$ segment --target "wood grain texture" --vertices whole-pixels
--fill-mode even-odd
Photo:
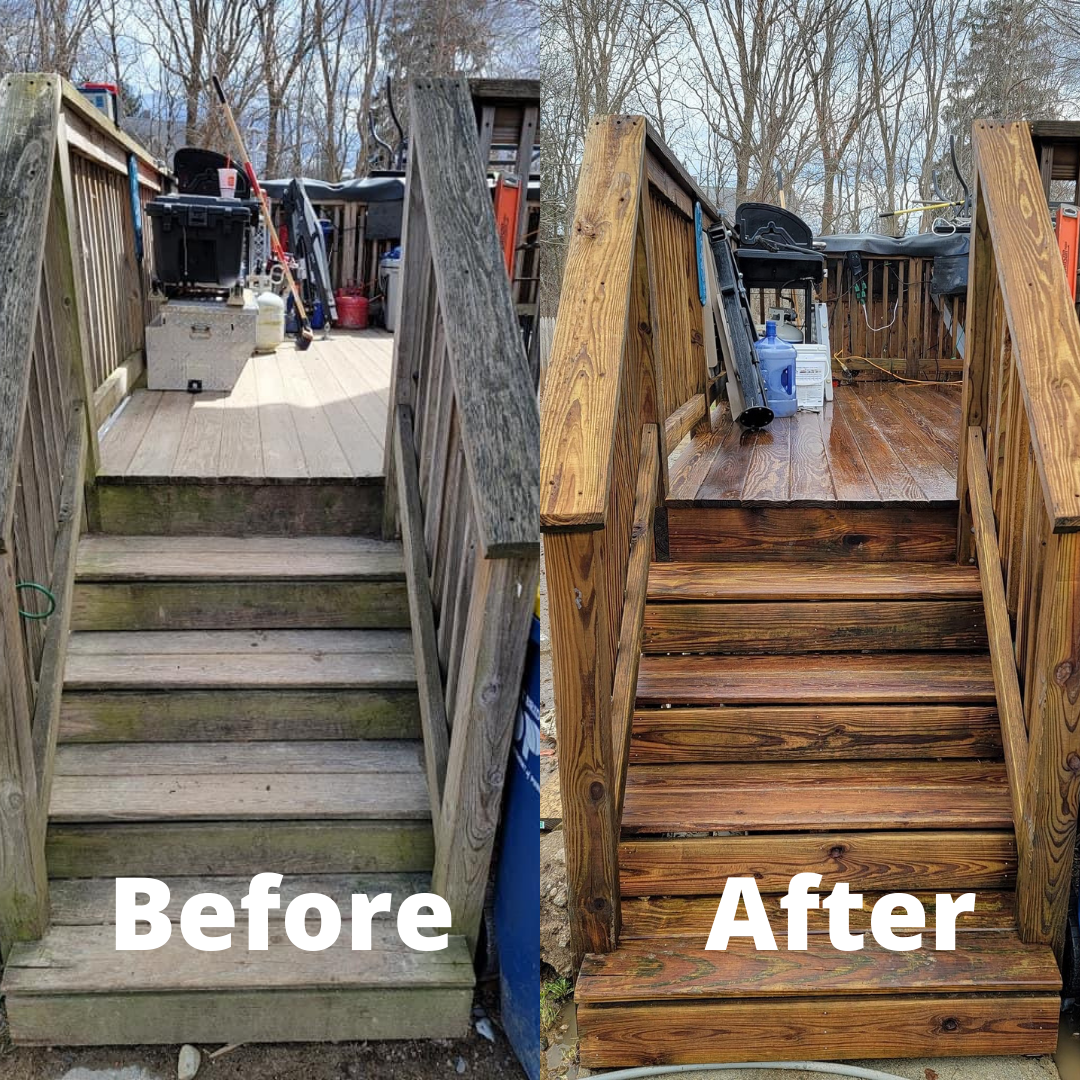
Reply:
[[[831,762],[634,764],[628,771],[622,826],[624,835],[729,831],[817,831],[828,829],[1010,828],[1012,819],[1008,780],[1002,763],[878,761],[871,769],[862,761]]]
[[[0,189],[17,213],[8,212],[0,239],[0,261],[8,269],[2,320],[7,361],[0,370],[0,550],[7,550],[13,520],[18,448],[21,443],[29,380],[52,185],[59,99],[59,79],[40,75],[7,75],[0,83]]]
[[[722,1002],[664,1005],[654,1003],[611,1007],[584,1006],[578,1009],[582,1062],[585,1066],[676,1064],[776,1059],[779,1047],[790,1047],[802,1057],[824,1060],[863,1059],[873,1057],[964,1056],[994,1054],[1036,1054],[1052,1052],[1057,1044],[1059,1001],[1057,994],[987,997],[935,997],[931,995],[773,1001],[764,1009],[759,1002]]]
[[[783,574],[783,594],[787,601],[832,600],[978,600],[982,595],[977,568],[937,563],[898,563],[862,564],[855,574],[839,572],[834,563],[803,561],[786,568]],[[768,563],[743,563],[727,566],[685,562],[654,562],[649,569],[648,601],[764,601],[776,599],[775,565]]]
[[[995,694],[989,657],[984,654],[915,654],[872,655],[812,654],[802,658],[796,667],[788,658],[764,656],[740,657],[644,656],[639,671],[638,706],[679,705],[816,704],[889,703],[928,703],[995,704]]]
[[[1033,448],[1046,503],[1055,530],[1080,528],[1080,430],[1073,421],[1080,410],[1080,331],[1059,260],[1054,255],[1056,244],[1050,220],[1042,210],[1045,201],[1028,125],[1024,122],[1004,123],[978,121],[973,128],[974,155],[992,254],[992,265],[999,281],[1027,414],[1031,423]],[[976,230],[970,258],[973,267],[979,271],[980,231]],[[977,411],[968,409],[964,426],[981,423]],[[978,292],[978,276],[968,290]]]
[[[547,529],[602,525],[608,502],[611,462],[617,417],[644,166],[645,121],[640,118],[614,116],[594,120],[589,126],[578,184],[574,224],[563,279],[564,292],[575,301],[559,313],[546,382],[540,453],[541,526]]]
[[[430,872],[434,850],[430,821],[318,821],[264,821],[130,822],[52,824],[46,837],[46,853],[50,876],[64,878],[134,876],[199,875],[211,868],[222,875],[253,875],[273,866],[279,873]]]
[[[843,706],[778,706],[660,709],[636,709],[629,756],[633,763],[775,761],[910,759],[914,757],[998,759],[1002,756],[1000,726],[996,706],[942,705],[885,705],[875,704]]]
[[[645,610],[643,648],[646,653],[683,652],[795,653],[839,651],[976,650],[987,648],[986,628],[981,601],[837,601],[828,602],[721,602],[649,604]]]
[[[823,935],[808,936],[806,951],[788,951],[785,934],[775,932],[779,951],[758,951],[748,938],[732,938],[726,950],[691,949],[681,942],[673,948],[655,940],[620,948],[616,953],[586,957],[575,988],[575,999],[580,1005],[635,1001],[789,997],[913,993],[963,993],[989,989],[1004,993],[1057,993],[1061,982],[1052,951],[1044,945],[1023,943],[1014,932],[982,933],[974,932],[957,937],[955,949],[939,950],[929,947],[901,952],[886,949],[871,939],[859,951],[841,952]]]
[[[537,554],[539,545],[539,500],[536,465],[540,458],[538,410],[500,247],[487,183],[478,151],[476,118],[465,80],[416,79],[410,83],[411,146],[416,153],[425,206],[425,217],[446,342],[453,371],[455,393],[468,472],[475,502],[480,545],[485,557]]]
[[[669,550],[673,561],[748,561],[838,558],[851,561],[881,562],[886,561],[943,562],[955,559],[956,506],[940,509],[862,509],[771,507],[690,508],[670,507],[668,513]]]
[[[622,944],[664,941],[664,948],[679,948],[691,940],[697,948],[707,941],[717,912],[720,895],[707,896],[623,898],[623,924],[620,940]],[[976,895],[975,910],[958,916],[954,924],[958,934],[979,932],[1016,930],[1015,896],[1010,890],[980,890]],[[863,906],[849,913],[849,923],[852,933],[871,933],[871,914],[874,906],[884,893],[868,892],[863,894]],[[774,931],[782,931],[787,924],[787,910],[780,907],[781,895],[765,894],[761,899]],[[808,912],[808,934],[828,935],[829,930],[829,911],[819,907]],[[932,931],[936,924],[936,893],[931,891],[913,893],[924,907],[927,931]]]
[[[1012,831],[931,830],[904,832],[864,832],[695,838],[624,840],[619,847],[620,882],[624,896],[721,894],[728,876],[754,876],[762,893],[786,892],[792,875],[809,870],[823,875],[822,889],[828,891],[838,881],[849,882],[852,891],[995,889],[1011,887],[1016,879],[1016,849]]]

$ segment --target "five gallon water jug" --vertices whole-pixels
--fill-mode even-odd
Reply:
[[[765,338],[754,343],[766,388],[767,403],[777,417],[791,416],[797,412],[797,402],[795,380],[796,347],[778,338],[775,321],[767,321]]]

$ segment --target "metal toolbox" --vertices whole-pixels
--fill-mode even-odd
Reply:
[[[232,389],[255,348],[258,307],[254,299],[246,294],[243,307],[212,300],[168,300],[146,330],[147,384],[150,390],[186,390],[227,391]]]

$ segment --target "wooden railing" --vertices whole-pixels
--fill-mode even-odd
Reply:
[[[37,937],[47,924],[48,904],[44,843],[77,542],[83,513],[83,480],[96,461],[96,407],[102,407],[102,389],[122,363],[121,351],[141,338],[133,329],[144,313],[142,295],[137,289],[98,295],[90,289],[87,251],[101,261],[99,282],[121,280],[107,275],[127,264],[123,254],[134,247],[129,202],[127,216],[101,176],[82,184],[74,178],[92,176],[86,164],[129,149],[129,141],[55,75],[9,75],[0,82],[0,257],[6,276],[0,300],[5,360],[0,365],[0,953],[14,941]],[[106,337],[106,325],[115,318],[126,327],[125,336]],[[116,348],[102,360],[96,342],[114,341]],[[150,168],[141,150],[141,171]],[[124,155],[124,192],[129,189]]]
[[[931,286],[934,257],[862,257],[867,287],[866,313],[855,296],[850,272],[843,257],[829,256],[826,263],[827,275],[820,292],[828,307],[830,343],[833,355],[856,358],[845,362],[851,371],[867,371],[871,377],[889,378],[860,358],[867,358],[903,377],[919,379],[959,379],[963,365],[963,328],[965,321],[965,296],[934,297]],[[755,306],[754,312],[763,325],[766,313]]]
[[[388,535],[400,528],[404,548],[435,843],[433,889],[450,903],[455,928],[476,948],[539,575],[537,409],[481,161],[473,108],[467,81],[423,79],[411,85],[411,135],[403,243],[404,267],[396,334],[386,457]]]
[[[1065,932],[1080,789],[1080,328],[1066,284],[1027,124],[977,121],[973,131],[975,195],[967,307],[965,375],[958,486],[962,506],[958,544],[960,561],[978,560],[982,576],[993,665],[1013,802],[1018,853],[1017,902],[1019,929],[1025,941],[1052,943],[1060,958]]]
[[[648,570],[653,551],[653,512],[665,494],[667,456],[684,434],[706,416],[707,340],[698,289],[694,234],[694,201],[701,202],[706,228],[715,212],[641,117],[610,116],[591,122],[582,161],[573,229],[545,385],[541,425],[541,526],[544,536],[573,956],[613,950],[619,933],[618,836]]]

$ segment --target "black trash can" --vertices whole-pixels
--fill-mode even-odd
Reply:
[[[145,207],[153,226],[155,277],[164,286],[196,286],[206,288],[231,289],[239,280],[244,254],[244,239],[251,217],[250,205],[235,199],[192,195],[165,195],[154,200]]]

